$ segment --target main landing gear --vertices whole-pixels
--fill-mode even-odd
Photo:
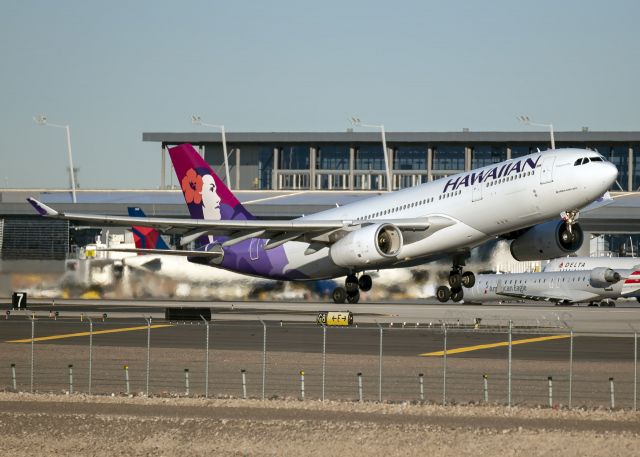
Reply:
[[[475,282],[475,275],[469,271],[463,272],[462,266],[455,264],[448,278],[449,286],[439,286],[436,291],[436,298],[442,303],[446,302],[450,299],[455,302],[460,302],[464,296],[463,288],[470,288],[474,286]]]
[[[339,287],[335,288],[332,294],[333,301],[337,304],[342,304],[346,301],[351,304],[358,303],[360,296],[360,291],[366,292],[370,290],[372,286],[372,280],[371,276],[364,274],[358,278],[355,274],[351,274],[346,277],[345,283],[345,287]]]

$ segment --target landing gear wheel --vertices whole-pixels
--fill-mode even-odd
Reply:
[[[451,292],[451,300],[454,302],[459,302],[463,299],[464,293],[461,287],[458,289],[452,289]]]
[[[360,296],[359,292],[354,293],[356,294],[348,294],[347,297],[347,302],[350,304],[354,304],[358,303]]]
[[[337,304],[341,304],[344,303],[347,297],[347,293],[345,289],[341,287],[336,287],[338,288],[335,288],[332,294],[333,301]]]
[[[354,293],[358,291],[358,280],[356,276],[352,274],[351,274],[346,277],[345,284],[345,289],[347,293]]]
[[[364,292],[371,290],[372,286],[372,280],[371,276],[364,274],[359,278],[358,283],[359,289]]]
[[[461,287],[462,283],[462,276],[459,272],[454,270],[455,271],[451,271],[448,281],[451,288],[452,289],[458,289]]]
[[[468,288],[470,288],[474,286],[475,282],[475,276],[473,272],[467,271],[462,274],[461,282],[463,287]]]
[[[443,303],[447,302],[450,298],[451,297],[451,293],[450,289],[446,286],[439,286],[436,291],[436,297],[439,301]]]

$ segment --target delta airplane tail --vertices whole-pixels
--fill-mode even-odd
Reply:
[[[193,219],[218,220],[243,220],[256,219],[244,207],[194,148],[189,144],[183,144],[169,149],[169,153],[187,205]]]
[[[158,230],[150,227],[134,226],[133,225],[132,230],[135,245],[137,249],[169,249],[169,247],[162,238]],[[137,207],[128,207],[128,213],[130,217],[146,217],[141,208]]]

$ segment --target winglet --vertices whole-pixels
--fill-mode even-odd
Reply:
[[[40,215],[50,217],[54,217],[59,215],[59,213],[50,207],[35,199],[31,197],[28,197],[27,200],[35,209]]]

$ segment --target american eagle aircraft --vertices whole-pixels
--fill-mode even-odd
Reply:
[[[474,286],[475,275],[463,269],[470,249],[491,239],[501,236],[512,240],[511,251],[517,260],[545,260],[572,253],[582,245],[583,234],[577,222],[578,211],[597,199],[615,182],[618,169],[595,151],[576,149],[558,149],[535,153],[408,188],[376,196],[292,220],[257,220],[239,201],[190,144],[184,144],[168,149],[192,219],[148,217],[142,218],[59,212],[32,198],[27,199],[42,216],[105,226],[146,226],[155,228],[164,233],[181,235],[180,245],[191,249],[156,252],[153,248],[132,250],[138,252],[184,255],[191,261],[250,275],[283,280],[315,280],[346,276],[345,286],[334,289],[333,298],[336,303],[358,303],[360,291],[369,291],[373,282],[367,271],[413,266],[446,256],[453,259],[448,284],[437,288],[437,298],[442,301],[463,299],[463,289]]]
[[[630,268],[615,270],[605,267],[599,267],[588,269],[565,271],[546,271],[534,273],[494,274],[478,274],[476,284],[465,293],[465,302],[472,303],[483,303],[510,300],[538,300],[570,305],[578,303],[587,303],[591,306],[615,306],[615,300],[620,298],[637,297],[640,290],[640,272],[635,265]]]

